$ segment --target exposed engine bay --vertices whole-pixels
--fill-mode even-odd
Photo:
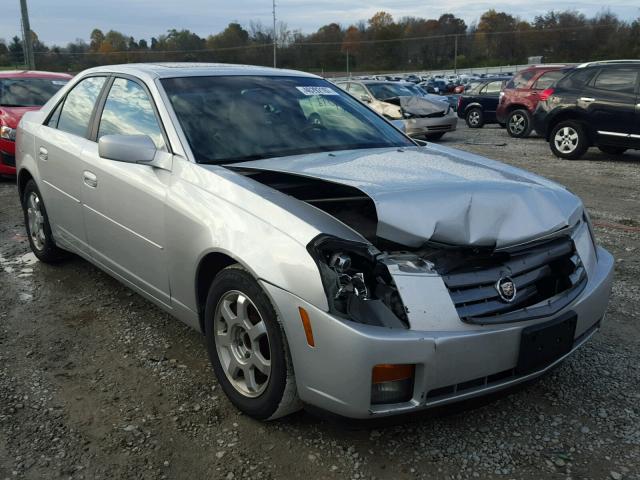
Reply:
[[[280,172],[244,170],[244,175],[322,210],[336,218],[362,235],[371,244],[353,242],[326,235],[320,235],[309,244],[308,249],[318,265],[331,312],[341,317],[361,323],[392,328],[410,328],[409,314],[391,272],[398,272],[421,275],[436,275],[443,278],[462,320],[481,324],[492,323],[494,317],[533,305],[541,301],[556,297],[585,281],[582,267],[569,237],[570,229],[539,243],[504,249],[488,247],[450,245],[427,241],[417,248],[388,240],[377,236],[377,215],[375,202],[366,194],[353,186]],[[513,275],[514,281],[522,291],[517,303],[500,301],[494,282],[506,274]]]

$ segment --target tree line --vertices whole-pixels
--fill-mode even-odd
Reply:
[[[89,42],[77,40],[64,46],[44,45],[32,31],[32,42],[38,69],[76,72],[95,65],[133,62],[182,61],[203,61],[272,65],[272,45],[276,36],[278,66],[318,72],[344,72],[348,66],[351,71],[414,71],[457,67],[462,68],[526,63],[529,57],[542,56],[545,62],[577,62],[618,58],[640,58],[640,17],[633,21],[623,21],[611,12],[605,11],[591,18],[575,11],[551,11],[528,22],[508,13],[491,9],[484,13],[476,24],[467,25],[464,20],[452,14],[445,14],[436,19],[406,17],[396,20],[388,12],[380,11],[367,20],[346,27],[338,23],[330,23],[309,34],[289,29],[285,23],[279,23],[275,32],[259,22],[251,22],[247,27],[233,21],[221,32],[202,37],[188,30],[171,30],[147,41],[112,30],[105,33],[97,28],[90,33]],[[23,64],[22,41],[17,35],[8,42],[0,39],[0,66],[18,66]]]

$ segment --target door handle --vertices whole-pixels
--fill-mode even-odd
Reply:
[[[580,97],[579,100],[586,103],[591,103],[595,101],[596,101],[596,99],[591,97]]]
[[[48,153],[47,149],[41,146],[39,149],[38,155],[39,159],[43,161],[47,161],[48,159]]]
[[[96,175],[89,171],[84,171],[83,174],[83,180],[86,185],[92,188],[96,188],[98,184],[98,181]]]

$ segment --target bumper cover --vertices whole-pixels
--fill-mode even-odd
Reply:
[[[346,417],[365,418],[408,412],[462,400],[500,390],[541,375],[568,355],[537,371],[523,376],[508,375],[516,368],[522,329],[530,325],[542,323],[571,311],[577,313],[577,325],[572,353],[596,331],[607,307],[613,276],[613,258],[606,250],[598,248],[598,261],[591,271],[587,285],[579,297],[554,317],[468,331],[445,332],[387,329],[340,320],[275,286],[262,282],[263,287],[271,298],[282,319],[294,365],[299,396],[305,403]],[[417,365],[413,396],[409,402],[390,405],[370,405],[371,375],[373,366],[384,363]],[[300,306],[306,309],[311,319],[316,347],[308,346],[298,312]]]
[[[0,174],[7,175],[16,175],[15,160],[15,142],[9,141],[4,139],[0,139]]]
[[[404,131],[409,135],[425,135],[435,133],[455,131],[457,126],[457,116],[452,110],[449,113],[441,117],[429,117],[403,120],[404,126]]]

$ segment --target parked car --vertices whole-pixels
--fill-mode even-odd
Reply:
[[[348,82],[338,82],[337,85],[347,91],[356,98],[365,103],[375,111],[390,121],[402,121],[405,126],[403,131],[411,136],[424,138],[428,140],[438,140],[447,132],[455,131],[457,126],[457,119],[455,114],[446,102],[432,100],[421,95],[416,95],[405,82],[355,81]]]
[[[552,152],[558,157],[568,159],[578,159],[592,146],[596,146],[605,153],[618,155],[623,153],[628,149],[640,149],[640,115],[639,104],[640,60],[619,60],[583,64],[558,81],[556,85],[545,90],[540,95],[540,101],[534,115],[534,129],[549,142]]]
[[[463,94],[458,99],[457,115],[464,120],[469,128],[482,128],[485,124],[500,123],[496,116],[496,112],[499,100],[499,96],[505,81],[508,81],[507,77],[485,78],[475,86]]]
[[[22,117],[26,112],[36,110],[46,103],[54,94],[72,78],[70,75],[57,73],[37,71],[0,71],[0,175],[15,175],[15,136],[17,127]]]
[[[259,419],[277,418],[306,404],[348,417],[367,418],[411,412],[493,392],[540,376],[574,352],[598,330],[605,314],[612,281],[613,257],[595,244],[588,217],[580,199],[560,185],[511,166],[439,145],[419,146],[357,100],[322,78],[300,72],[230,65],[132,64],[94,68],[81,73],[39,111],[26,113],[17,132],[18,187],[31,249],[42,262],[60,261],[68,250],[86,259],[203,334],[219,386],[242,412]],[[334,122],[318,123],[311,118],[314,112],[323,117],[330,102]]]
[[[510,80],[506,84],[500,95],[499,103],[497,108],[496,115],[498,122],[505,125],[509,135],[516,138],[528,137],[532,130],[532,115],[536,108],[542,92],[550,87],[572,69],[564,65],[542,65],[528,68],[520,71]]]

